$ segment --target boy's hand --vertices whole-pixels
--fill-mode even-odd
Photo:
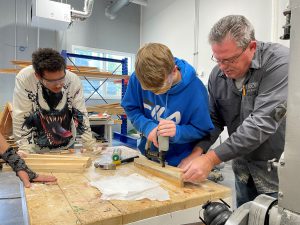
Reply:
[[[157,135],[163,136],[174,137],[176,134],[176,125],[174,121],[170,120],[161,120],[159,123],[157,131]]]
[[[149,134],[147,138],[147,139],[153,143],[155,147],[159,148],[158,147],[157,134],[157,127],[153,129]]]

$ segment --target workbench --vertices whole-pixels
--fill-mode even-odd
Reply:
[[[146,221],[144,224],[159,224],[163,225],[170,224],[175,224],[169,222],[159,223],[147,221],[153,218],[166,216],[171,213],[184,210],[204,204],[209,200],[216,200],[220,198],[225,198],[231,196],[231,190],[228,188],[209,181],[205,181],[200,185],[188,184],[183,188],[179,188],[174,186],[170,183],[136,168],[132,163],[118,166],[116,170],[102,170],[98,168],[91,167],[84,173],[57,173],[53,174],[58,178],[58,185],[33,184],[33,187],[25,190],[27,204],[31,225],[51,225],[55,224],[60,225],[80,224],[89,225],[93,225],[97,224],[104,225],[115,225],[132,223],[133,224],[142,224],[138,221]],[[100,200],[101,193],[96,188],[89,186],[89,181],[95,181],[106,176],[119,175],[129,175],[133,173],[138,173],[159,183],[164,189],[168,190],[171,200],[162,202],[145,199],[137,201],[130,201],[112,200],[108,201]]]

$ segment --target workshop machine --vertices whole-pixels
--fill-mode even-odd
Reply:
[[[279,185],[278,199],[265,195],[260,195],[253,201],[246,203],[234,211],[232,215],[226,204],[216,202],[204,204],[204,221],[206,225],[295,225],[300,225],[300,177],[298,173],[300,162],[300,144],[299,140],[300,128],[300,63],[300,44],[299,40],[300,34],[300,0],[290,0],[290,5],[283,13],[286,18],[286,23],[284,27],[284,35],[280,38],[285,39],[290,38],[289,86],[288,87],[287,120],[285,146],[284,152],[278,162],[270,160],[270,169],[278,169]]]
[[[159,162],[163,168],[164,166],[165,168],[166,154],[169,149],[169,137],[165,136],[161,136],[159,135],[157,136],[158,144],[159,146],[158,151],[152,151],[151,148],[151,143],[148,139],[145,146],[145,155],[148,159]]]

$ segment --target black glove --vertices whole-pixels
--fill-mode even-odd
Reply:
[[[8,148],[4,154],[0,155],[0,156],[4,161],[10,165],[14,172],[15,170],[16,174],[17,172],[22,170],[26,172],[28,175],[30,182],[38,176],[36,173],[29,169],[25,162],[16,152],[11,146],[10,148]]]

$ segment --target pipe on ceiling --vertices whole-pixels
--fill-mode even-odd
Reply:
[[[130,3],[133,3],[144,6],[147,6],[147,0],[118,0],[114,2],[106,7],[105,11],[105,15],[109,18],[111,19],[115,19],[117,16],[117,12],[121,10],[122,8]]]
[[[84,8],[83,11],[79,11],[77,10],[71,9],[71,15],[72,21],[77,20],[82,20],[82,21],[86,19],[91,16],[93,7],[94,0],[85,0],[84,4]]]

